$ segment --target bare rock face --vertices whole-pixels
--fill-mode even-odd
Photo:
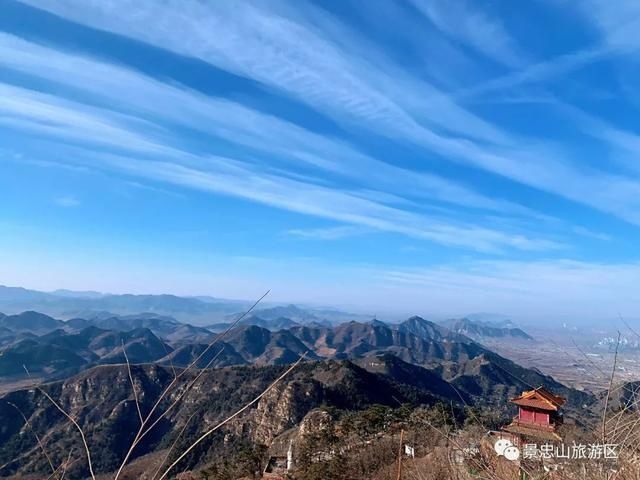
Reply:
[[[300,436],[304,436],[326,430],[332,426],[333,421],[330,415],[327,411],[318,409],[309,412],[304,418],[300,424],[299,431]]]
[[[315,382],[302,383],[295,382],[284,385],[280,385],[268,392],[259,402],[249,423],[251,431],[251,437],[253,441],[265,445],[270,445],[276,436],[298,424],[310,410],[320,405],[323,397],[321,386]]]
[[[269,455],[282,458],[287,456],[290,450],[295,457],[298,454],[298,450],[303,441],[305,436],[316,434],[319,432],[334,428],[334,421],[328,412],[319,408],[315,408],[308,412],[296,426],[285,431],[273,439],[268,451]]]

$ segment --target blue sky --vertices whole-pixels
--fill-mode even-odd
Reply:
[[[445,316],[477,311],[503,312],[518,318],[601,319],[638,315],[640,274],[640,180],[637,82],[640,78],[640,5],[633,1],[451,1],[355,2],[234,2],[110,0],[4,0],[0,7],[0,283],[44,289],[68,288],[123,292],[162,292],[253,298],[270,287],[273,299],[345,306],[361,310]]]

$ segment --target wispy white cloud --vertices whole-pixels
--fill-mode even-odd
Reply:
[[[545,316],[551,319],[561,319],[580,325],[587,321],[613,321],[621,313],[628,317],[636,317],[640,304],[635,287],[640,281],[640,263],[602,263],[565,260],[528,261],[503,261],[475,262],[453,266],[405,269],[370,270],[369,275],[375,275],[389,287],[389,294],[399,294],[403,300],[419,306],[416,300],[421,291],[423,308],[428,308],[434,313],[449,315],[453,313],[462,314],[477,311],[494,311],[499,304],[501,312],[518,318],[538,321]],[[451,312],[452,305],[456,305],[458,312]]]
[[[637,160],[637,157],[640,152],[640,134],[617,127],[603,119],[565,103],[556,102],[555,107],[570,119],[577,128],[590,137],[600,139],[611,151],[610,159],[625,167],[630,171],[635,173],[640,172],[640,165]]]
[[[528,64],[521,68],[479,84],[472,87],[464,88],[454,93],[454,96],[460,100],[466,100],[494,92],[508,91],[522,85],[538,83],[560,77],[593,62],[610,56],[614,50],[601,44],[597,44],[577,51],[567,53],[551,58]]]
[[[574,226],[573,231],[577,234],[582,236],[591,238],[602,241],[611,241],[612,239],[611,235],[589,229],[582,226]]]
[[[63,51],[0,33],[0,66],[36,78],[41,92],[0,83],[0,122],[1,126],[80,146],[41,150],[42,161],[30,154],[14,160],[103,172],[141,188],[169,185],[179,191],[192,190],[233,197],[338,224],[327,228],[290,228],[285,234],[302,239],[337,240],[378,231],[409,238],[422,254],[435,243],[468,252],[505,253],[533,252],[530,257],[564,254],[567,241],[579,236],[607,242],[616,237],[582,226],[555,223],[529,208],[477,191],[462,181],[432,173],[435,162],[452,161],[475,177],[475,169],[507,179],[640,224],[640,183],[636,175],[617,173],[608,165],[583,162],[548,141],[523,137],[470,111],[477,95],[499,91],[518,102],[542,99],[554,108],[553,97],[524,95],[514,88],[555,78],[597,61],[638,51],[637,2],[584,1],[585,14],[601,33],[601,42],[533,64],[501,23],[470,2],[414,2],[448,41],[516,70],[507,75],[450,95],[427,83],[419,72],[405,70],[382,50],[324,10],[310,4],[255,1],[239,3],[168,0],[162,4],[133,0],[24,0],[73,21],[133,38],[207,63],[262,84],[273,98],[287,96],[331,118],[347,132],[384,137],[417,153],[423,164],[401,169],[399,159],[362,151],[340,138],[324,136],[243,104],[208,96],[178,84],[75,52]],[[636,286],[640,281],[640,266],[636,263],[603,263],[563,260],[469,262],[444,266],[397,266],[331,266],[329,275],[311,261],[296,269],[290,261],[278,272],[273,261],[246,258],[261,280],[244,271],[230,280],[239,290],[225,294],[243,297],[250,277],[255,285],[275,281],[290,298],[317,300],[318,290],[333,302],[403,304],[413,313],[465,314],[471,311],[499,309],[514,316],[526,312],[578,320],[608,318],[640,309]],[[636,135],[576,109],[573,118],[577,126],[619,152],[636,155],[640,144]],[[229,280],[182,273],[192,292],[208,281],[212,288],[228,288]],[[173,132],[184,127],[208,138],[207,146],[193,149]],[[19,262],[6,257],[0,264],[7,275],[24,275],[28,254]],[[161,276],[156,268],[142,272],[135,282],[140,289]],[[242,148],[238,156],[216,152],[218,138]],[[113,284],[121,286],[121,274],[96,260],[92,268],[111,270]],[[79,202],[73,195],[53,199],[63,207]],[[517,196],[534,203],[535,193],[522,189]],[[84,265],[71,270],[90,282]],[[335,282],[336,273],[358,281]],[[31,259],[30,277],[41,268]],[[628,172],[635,166],[625,157]]]
[[[483,252],[499,252],[505,249],[530,250],[542,250],[555,249],[561,246],[557,241],[533,237],[517,231],[510,232],[494,230],[463,222],[416,213],[370,200],[362,192],[328,187],[260,169],[256,165],[236,159],[193,154],[167,143],[169,137],[153,138],[159,128],[154,123],[67,101],[63,101],[51,96],[16,87],[0,84],[0,91],[11,95],[0,100],[1,123],[32,132],[60,138],[77,140],[80,144],[98,147],[106,145],[130,151],[126,157],[86,151],[80,157],[92,159],[87,163],[77,162],[87,168],[95,167],[97,162],[118,172],[175,185],[244,198],[279,208],[347,223]],[[150,154],[163,160],[145,160],[139,153]],[[15,116],[21,121],[17,125]]]
[[[613,49],[625,51],[636,51],[640,46],[640,40],[637,34],[640,23],[640,4],[632,0],[620,0],[613,2],[606,0],[588,0],[574,4],[575,8],[579,10],[599,31],[602,36],[603,43]]]
[[[526,61],[525,55],[518,46],[499,18],[493,18],[477,8],[480,4],[473,2],[458,1],[453,2],[422,0],[412,0],[412,4],[421,12],[439,29],[448,36],[465,44],[491,59],[509,66],[522,66]]]
[[[68,208],[76,207],[80,205],[78,198],[73,195],[67,194],[54,198],[54,203],[59,206],[63,207]]]
[[[134,158],[87,152],[86,156],[94,166],[98,161],[104,167],[133,176],[209,192],[243,198],[291,211],[434,242],[478,251],[498,253],[504,249],[535,251],[563,248],[562,244],[554,240],[532,237],[522,233],[498,231],[475,225],[461,224],[388,206],[362,198],[346,190],[338,190],[270,174],[256,172],[241,162],[221,157],[206,157],[198,158],[185,153],[184,159],[189,165],[166,161],[139,160]]]
[[[526,64],[514,71],[470,88],[465,88],[456,93],[456,98],[467,98],[510,89],[526,84],[532,84],[555,79],[595,62],[612,59],[629,54],[637,54],[640,49],[640,39],[637,34],[640,24],[640,4],[632,0],[611,1],[605,0],[589,0],[570,4],[574,12],[578,13],[594,27],[601,37],[592,43],[574,51],[570,51],[552,58]]]
[[[371,231],[363,228],[351,226],[336,226],[336,227],[302,229],[291,229],[286,232],[290,236],[314,240],[337,240],[364,234]]]
[[[170,124],[179,124],[260,151],[276,155],[275,161],[303,162],[314,167],[360,181],[378,189],[402,190],[407,195],[419,198],[430,198],[467,207],[500,211],[505,213],[535,215],[531,210],[510,202],[482,195],[467,187],[430,173],[410,171],[393,165],[393,160],[383,161],[364,154],[342,140],[316,134],[291,123],[234,102],[207,96],[184,87],[164,83],[123,67],[37,45],[7,34],[0,33],[0,65],[47,79],[92,94],[97,101],[126,113],[134,112]]]
[[[128,180],[123,183],[127,186],[136,189],[149,191],[176,198],[185,198],[184,195],[177,192],[166,189],[161,188],[144,183],[137,182],[137,181]]]
[[[361,54],[362,48],[345,48],[356,36],[331,41],[320,34],[321,21],[310,24],[292,8],[282,9],[272,8],[270,3],[243,3],[239,5],[222,2],[206,3],[187,1],[168,1],[158,10],[153,4],[128,0],[55,2],[50,0],[35,1],[29,0],[30,4],[78,22],[131,37],[180,54],[197,58],[234,73],[253,79],[312,106],[350,129],[368,131],[422,147],[432,154],[469,165],[606,212],[634,223],[640,223],[639,183],[631,179],[596,171],[567,159],[552,146],[544,142],[511,135],[459,107],[454,101],[390,63],[376,65]],[[611,52],[606,48],[594,48],[529,67],[515,75],[536,78],[580,65]],[[416,113],[410,99],[422,110],[430,102],[423,97],[434,100],[432,109]],[[424,121],[426,117],[444,120],[437,125]],[[523,80],[506,79],[509,84]]]
[[[132,133],[132,124],[143,125],[150,130],[151,124],[140,120],[106,111],[31,90],[0,83],[0,125],[53,137],[62,137],[84,143],[96,144],[150,153],[170,153],[170,149],[163,147],[148,138]]]
[[[339,122],[353,126],[364,120],[373,125],[382,133],[391,136],[401,134],[417,138],[422,137],[424,142],[437,142],[438,136],[417,122],[406,112],[417,100],[422,107],[429,107],[420,117],[445,129],[454,129],[458,135],[476,137],[489,141],[506,138],[497,127],[465,111],[430,85],[411,77],[392,64],[376,65],[369,59],[339,48],[351,44],[354,51],[360,53],[366,49],[352,46],[360,39],[345,29],[333,30],[349,37],[330,41],[291,9],[275,12],[277,3],[244,3],[231,5],[225,2],[202,3],[188,0],[166,2],[160,10],[153,4],[128,0],[103,2],[93,1],[60,4],[52,1],[29,2],[35,6],[88,25],[135,38],[180,54],[195,57],[242,76],[254,79],[292,96],[330,115]],[[312,12],[315,25],[336,24],[319,10],[308,7],[306,13]]]

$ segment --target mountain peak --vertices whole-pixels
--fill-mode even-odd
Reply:
[[[448,329],[431,321],[425,319],[419,316],[413,316],[398,325],[398,330],[406,333],[410,333],[416,336],[427,340],[440,341],[446,341],[450,340],[461,341],[469,341],[461,336],[453,333]]]
[[[465,317],[463,318],[449,320],[443,323],[446,327],[457,333],[473,338],[477,340],[491,338],[511,338],[523,340],[534,340],[531,336],[521,329],[510,324],[504,324],[500,325],[479,321]]]
[[[63,326],[63,322],[55,319],[47,315],[37,312],[28,310],[18,314],[0,317],[0,326],[4,327],[17,332],[20,331],[28,331],[39,332],[50,331]]]

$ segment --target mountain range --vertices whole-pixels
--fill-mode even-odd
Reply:
[[[99,472],[113,471],[123,454],[138,420],[125,364],[128,359],[142,412],[148,412],[164,387],[171,383],[175,373],[193,363],[203,371],[197,385],[136,449],[136,462],[165,450],[183,430],[194,435],[202,425],[218,421],[261,391],[290,365],[304,356],[306,360],[274,390],[204,444],[202,454],[187,461],[194,465],[210,459],[208,452],[224,449],[226,445],[250,445],[285,445],[316,421],[321,409],[352,411],[379,407],[398,408],[402,403],[416,407],[441,403],[461,417],[470,405],[508,415],[509,399],[523,391],[543,385],[568,399],[566,412],[581,410],[597,401],[592,395],[565,386],[536,370],[525,368],[497,354],[466,334],[504,338],[513,326],[490,327],[479,322],[452,323],[454,330],[417,316],[395,325],[376,320],[334,323],[294,305],[260,309],[235,324],[238,314],[225,316],[222,322],[205,328],[187,324],[161,313],[119,314],[99,310],[84,317],[62,320],[34,311],[0,316],[0,382],[43,380],[50,382],[40,386],[77,418],[97,453],[93,463]],[[20,452],[34,452],[33,436],[23,434],[25,426],[13,407],[18,407],[41,438],[52,438],[50,456],[59,463],[70,448],[82,448],[65,419],[37,389],[16,387],[0,398],[0,465],[13,459]],[[9,474],[44,473],[47,463],[38,455],[21,455],[6,468]],[[86,476],[86,466],[79,462],[68,472],[69,478]],[[187,382],[201,371],[190,369],[182,381]],[[94,300],[94,292],[86,292],[86,298]]]
[[[88,327],[77,333],[68,333],[60,328],[44,335],[20,339],[0,350],[0,376],[11,376],[25,374],[25,369],[32,373],[54,378],[80,370],[94,364],[125,363],[124,350],[132,363],[146,363],[159,360],[173,350],[170,346],[164,343],[148,329],[143,328],[122,332],[101,329],[96,327]]]
[[[84,317],[93,312],[108,312],[119,315],[139,314],[141,312],[148,312],[160,315],[179,315],[183,320],[200,321],[204,322],[222,318],[243,310],[249,306],[251,302],[238,301],[209,298],[181,297],[173,295],[163,295],[101,294],[97,292],[75,292],[66,290],[50,292],[43,292],[16,287],[0,286],[0,311],[7,313],[17,313],[24,310],[35,310],[62,318]]]
[[[474,375],[472,366],[451,382],[442,378],[440,371],[409,363],[390,353],[372,353],[349,360],[328,359],[304,362],[257,403],[204,442],[196,455],[187,458],[181,468],[192,468],[210,461],[225,450],[225,445],[261,445],[268,449],[290,442],[318,428],[329,419],[327,411],[355,412],[369,409],[369,416],[383,407],[393,409],[405,404],[414,408],[444,404],[454,415],[463,417],[466,405],[488,405],[508,415],[506,397],[511,391],[526,388],[526,384],[513,378],[520,373],[506,362],[500,367],[513,372],[503,377],[489,362],[505,361],[485,356]],[[94,469],[101,473],[114,471],[135,433],[138,418],[126,367],[120,364],[91,368],[64,380],[39,387],[57,400],[63,408],[77,419],[91,445]],[[163,451],[175,442],[182,448],[199,435],[206,426],[216,424],[261,392],[288,367],[279,365],[245,365],[204,370],[194,387],[176,405],[135,450],[133,464]],[[38,452],[33,435],[23,435],[24,424],[13,406],[19,408],[40,437],[56,440],[48,443],[48,454],[56,465],[61,463],[71,449],[82,449],[77,432],[69,427],[67,420],[38,389],[21,389],[4,395],[0,404],[0,463],[11,462],[4,472],[19,474],[47,471],[47,463]],[[132,381],[136,385],[142,414],[148,413],[162,390],[172,382],[174,375],[171,367],[153,364],[131,366]],[[543,380],[557,392],[568,396],[573,405],[593,401],[589,395],[564,388],[551,380],[529,372],[525,380]],[[472,376],[485,378],[499,389],[500,403],[479,401],[476,389],[485,385]],[[248,338],[261,332],[245,327],[229,341],[239,346]],[[70,466],[69,478],[82,478],[87,475],[86,462],[80,461]],[[176,392],[196,378],[200,371],[192,370],[181,379]],[[160,411],[166,410],[173,397],[161,403]],[[255,357],[261,352],[257,350],[244,353]],[[273,343],[265,337],[260,343]],[[20,452],[32,452],[28,455],[15,455]]]
[[[182,324],[173,319],[154,315],[127,316],[61,321],[35,311],[0,317],[0,327],[6,331],[0,334],[0,376],[20,375],[27,368],[48,378],[59,378],[72,372],[98,364],[120,363],[124,361],[123,346],[132,363],[153,363],[183,367],[198,359],[198,367],[211,366],[219,367],[244,364],[273,365],[292,363],[305,354],[308,360],[345,359],[360,359],[374,355],[391,354],[405,362],[430,369],[442,379],[459,386],[471,396],[497,400],[516,393],[524,387],[544,384],[569,393],[565,387],[536,371],[524,368],[497,354],[468,337],[420,317],[413,317],[397,325],[389,325],[379,321],[363,322],[352,321],[330,326],[314,324],[300,325],[291,321],[292,327],[276,330],[257,325],[238,325],[224,333],[215,333],[203,328]],[[215,350],[206,348],[215,339]]]
[[[138,315],[143,312],[161,316],[168,316],[200,326],[218,323],[232,322],[252,305],[253,301],[225,299],[207,296],[187,297],[166,294],[156,295],[106,294],[89,291],[58,290],[51,292],[45,292],[15,287],[0,286],[0,311],[9,314],[15,314],[27,310],[35,310],[57,318],[68,319],[76,317],[88,319],[98,316],[115,316]],[[292,305],[270,305],[255,310],[255,314],[266,320],[284,317],[299,323],[307,323],[313,321],[333,323],[356,319],[365,320],[366,316],[325,308],[308,307],[302,308]]]
[[[391,356],[368,360],[378,371],[347,361],[329,360],[303,363],[248,411],[227,425],[203,444],[195,458],[189,458],[183,468],[206,462],[213,452],[223,451],[225,443],[242,441],[267,446],[273,445],[281,437],[290,438],[302,429],[309,430],[312,416],[327,408],[356,411],[375,406],[396,407],[400,404],[433,405],[438,401],[453,405],[459,410],[460,398],[453,389],[425,369],[408,365]],[[126,366],[114,365],[88,370],[66,380],[41,386],[42,390],[58,400],[60,405],[76,418],[90,442],[94,469],[100,473],[114,471],[133,437],[138,419],[131,392]],[[185,437],[178,447],[193,439],[203,425],[215,424],[262,391],[282,373],[286,366],[242,366],[206,370],[196,385],[168,414],[137,448],[134,459],[156,451],[161,452],[178,439],[181,433]],[[47,443],[49,456],[56,465],[64,460],[70,450],[82,448],[77,432],[69,428],[67,420],[40,391],[25,389],[4,395],[0,408],[0,464],[13,461],[2,473],[24,473],[45,472],[48,467],[32,435],[22,435],[24,423],[12,405],[20,409],[40,438],[55,439]],[[148,413],[159,394],[173,379],[171,368],[155,365],[142,365],[132,367],[132,378],[142,393],[139,406],[144,415]],[[88,474],[86,460],[73,463],[66,475],[70,478],[84,478]],[[182,378],[179,389],[195,378],[195,371]],[[16,452],[33,452],[29,455],[16,456]],[[166,402],[161,404],[161,411],[167,409]]]

